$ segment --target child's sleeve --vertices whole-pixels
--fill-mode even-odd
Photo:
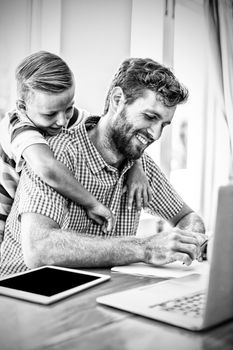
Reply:
[[[5,190],[3,186],[0,183],[0,246],[2,242],[4,237],[4,230],[7,217],[9,214],[13,201],[13,200]]]
[[[6,219],[10,212],[15,195],[16,190],[19,180],[19,174],[15,170],[15,164],[14,160],[10,158],[10,156],[6,154],[1,145],[0,146],[0,245],[3,239],[3,238]]]
[[[20,116],[16,113],[9,115],[10,120],[9,121],[9,129],[11,146],[11,150],[14,156],[15,162],[16,163],[15,168],[17,172],[21,172],[24,160],[22,155],[25,149],[31,145],[36,144],[47,144],[46,140],[35,125],[26,117],[20,115]]]

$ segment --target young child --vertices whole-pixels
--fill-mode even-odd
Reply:
[[[98,224],[102,225],[105,232],[111,231],[114,223],[114,215],[106,206],[101,203],[78,182],[66,166],[55,158],[46,141],[46,136],[54,136],[64,128],[75,127],[89,116],[88,112],[74,108],[74,102],[75,86],[73,74],[67,64],[59,57],[48,52],[40,51],[25,58],[19,65],[16,70],[17,94],[16,110],[8,114],[0,123],[0,246],[3,239],[5,222],[12,205],[22,168],[25,161],[42,180],[66,197],[85,207],[88,216]],[[129,192],[129,206],[131,206],[134,196],[139,210],[142,195],[145,206],[150,199],[150,192],[148,184],[139,161],[131,170],[128,176],[127,185]]]

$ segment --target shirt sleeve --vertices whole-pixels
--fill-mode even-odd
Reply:
[[[55,221],[60,227],[66,227],[69,221],[69,200],[57,192],[51,187],[44,182],[35,174],[27,163],[25,163],[20,179],[20,185],[19,192],[20,190],[19,211],[19,220],[22,213],[35,213],[43,215],[48,217]],[[63,143],[59,142],[59,138],[54,137],[53,142],[52,149],[56,149],[56,158],[68,167],[70,171],[73,171],[73,165],[75,161],[70,155],[68,158],[69,151],[69,147],[73,147],[68,143],[67,145],[64,137]]]
[[[36,144],[47,144],[46,140],[35,125],[26,117],[20,116],[16,113],[9,115],[10,120],[9,127],[10,136],[11,144],[11,150],[15,158],[16,166],[16,171],[19,172],[21,171],[24,163],[23,154],[24,150],[31,145]]]
[[[5,224],[7,217],[10,212],[15,195],[16,190],[19,180],[19,174],[15,170],[15,161],[9,157],[0,144],[0,242],[3,235]]]
[[[143,167],[148,179],[152,193],[152,201],[149,203],[148,210],[152,215],[156,214],[160,216],[174,225],[178,223],[181,218],[193,211],[183,200],[178,194],[172,186],[168,180],[159,168],[151,158],[145,153],[142,158]]]
[[[65,219],[67,212],[67,207],[68,203],[66,199],[52,188],[45,183],[31,170],[27,164],[25,164],[22,173],[20,180],[19,187],[20,194],[19,207],[19,218],[24,213],[35,213],[43,215],[48,217],[53,220],[61,227]]]

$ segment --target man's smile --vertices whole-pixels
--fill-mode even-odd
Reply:
[[[154,140],[150,137],[149,138],[143,134],[141,133],[136,133],[135,136],[143,145],[147,145],[151,144]]]

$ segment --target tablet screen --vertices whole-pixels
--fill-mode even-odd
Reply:
[[[15,275],[0,280],[0,294],[45,304],[48,304],[59,300],[75,293],[83,290],[110,279],[110,276],[85,271],[54,266],[47,266],[35,269],[34,269]]]
[[[6,280],[0,281],[0,286],[2,286],[27,292],[38,294],[46,296],[51,296],[67,290],[98,279],[100,277],[93,276],[91,275],[81,274],[64,270],[59,270],[52,268],[47,267],[42,269],[27,273],[23,275],[13,277]]]

